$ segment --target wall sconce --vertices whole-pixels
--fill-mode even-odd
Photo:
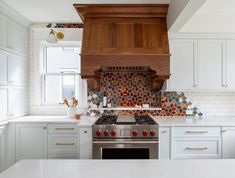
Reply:
[[[59,41],[57,40],[62,40],[64,38],[64,34],[61,32],[56,32],[55,30],[51,29],[50,33],[49,33],[46,41],[49,43],[56,43]]]

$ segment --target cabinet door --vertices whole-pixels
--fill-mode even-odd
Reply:
[[[226,88],[235,90],[235,69],[234,71],[235,67],[235,40],[227,40],[226,43],[226,70],[227,68],[226,73]]]
[[[6,169],[6,155],[5,157],[6,153],[6,148],[5,133],[5,126],[1,127],[0,128],[0,173]]]
[[[27,88],[11,88],[13,89],[9,89],[9,117],[11,118],[23,116],[27,114],[28,112],[28,92]]]
[[[235,127],[223,127],[222,132],[222,158],[225,159],[234,159],[235,157]]]
[[[0,13],[0,47],[5,48],[7,48],[7,24],[8,22],[7,17]]]
[[[28,31],[26,29],[15,22],[13,21],[9,21],[8,24],[8,43],[10,47],[11,47],[13,51],[23,55],[25,56],[27,55],[27,51],[28,45],[27,47],[28,41]]]
[[[7,71],[8,67],[7,68],[8,64],[8,55],[5,51],[1,50],[0,51],[0,85],[7,85],[8,83],[8,75]]]
[[[12,54],[10,54],[8,62],[8,72],[9,80],[11,83],[11,85],[18,86],[26,86],[27,84],[27,72],[28,74],[27,65],[27,60],[23,57],[18,55]]]
[[[0,88],[0,122],[7,119],[8,115],[8,103],[7,105],[8,101],[8,90],[5,88]]]
[[[159,159],[170,159],[170,128],[168,127],[160,127],[159,130]]]
[[[191,90],[195,88],[196,88],[195,62],[195,58],[196,42],[193,40],[172,40],[170,44],[171,52],[172,53],[171,60],[171,74],[169,84],[170,84],[169,89],[170,90]]]
[[[16,161],[18,161],[22,159],[46,159],[47,157],[47,125],[45,124],[16,124]]]
[[[223,89],[225,88],[224,79],[224,72],[225,72],[223,68],[224,62],[224,41],[220,40],[198,40],[198,88],[204,90],[210,90]]]
[[[92,159],[92,128],[90,127],[86,127],[88,128],[80,128],[80,133],[79,131],[80,135],[80,159]]]

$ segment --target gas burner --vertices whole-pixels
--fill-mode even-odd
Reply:
[[[150,116],[146,115],[135,115],[136,124],[141,125],[156,125],[156,123]]]
[[[111,125],[116,123],[117,117],[118,116],[110,115],[103,115],[105,116],[101,116],[96,122],[95,125]]]

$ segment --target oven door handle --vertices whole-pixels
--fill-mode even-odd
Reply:
[[[119,144],[143,144],[147,143],[151,144],[154,143],[158,143],[158,141],[157,140],[151,141],[144,140],[142,141],[124,141],[126,140],[122,141],[124,140],[120,141],[114,141],[116,140],[112,141],[93,141],[94,144],[113,144],[111,143]]]

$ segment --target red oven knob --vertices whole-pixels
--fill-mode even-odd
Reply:
[[[138,135],[138,131],[134,130],[132,134],[134,135],[132,136],[137,136]]]
[[[151,136],[155,136],[155,131],[151,130],[150,133]]]
[[[101,136],[101,131],[99,129],[96,133],[96,136]]]
[[[148,133],[145,129],[143,132],[143,136],[147,136],[148,134]]]
[[[111,133],[112,136],[116,136],[116,131],[114,129]]]
[[[108,130],[105,130],[104,132],[104,136],[108,136],[109,132],[108,134]]]

